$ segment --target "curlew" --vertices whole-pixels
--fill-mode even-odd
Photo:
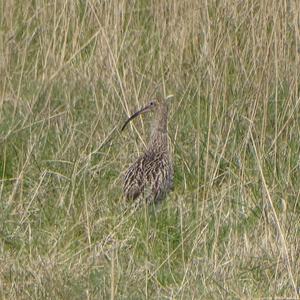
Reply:
[[[166,99],[151,101],[147,106],[136,112],[126,121],[121,130],[122,132],[127,124],[132,120],[141,114],[152,111],[154,114],[154,119],[152,125],[152,129],[149,142],[145,151],[128,169],[125,174],[124,183],[124,193],[127,200],[145,199],[147,203],[157,202],[161,201],[172,187],[173,175],[173,169],[168,146],[168,135],[167,131],[168,111],[168,106],[167,99],[173,96],[169,95]]]

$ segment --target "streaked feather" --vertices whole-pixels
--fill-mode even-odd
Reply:
[[[167,128],[167,118],[168,112],[167,105],[164,100],[153,106],[153,102],[141,110],[135,113],[129,120],[131,120],[142,112],[153,110],[155,114],[155,119],[149,144],[147,149],[143,155],[141,156],[130,166],[125,174],[124,181],[124,193],[127,200],[135,200],[142,197],[148,202],[158,202],[162,200],[170,190],[172,188],[173,180],[173,170],[168,147]],[[128,119],[123,128],[128,124]]]

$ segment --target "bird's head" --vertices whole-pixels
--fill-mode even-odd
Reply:
[[[131,116],[126,121],[121,129],[121,131],[123,131],[129,122],[141,114],[156,110],[164,104],[166,100],[167,100],[173,97],[173,95],[170,95],[165,98],[166,99],[160,100],[152,100],[144,107],[136,112]]]

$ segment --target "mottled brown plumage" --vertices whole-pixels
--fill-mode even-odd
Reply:
[[[157,202],[163,199],[172,186],[173,170],[168,147],[168,136],[167,132],[168,110],[167,100],[164,99],[159,101],[152,101],[144,108],[135,113],[127,120],[122,128],[122,131],[130,121],[142,113],[151,111],[155,114],[149,143],[146,150],[129,168],[126,172],[124,180],[124,193],[127,200],[134,200],[143,198],[148,202]]]

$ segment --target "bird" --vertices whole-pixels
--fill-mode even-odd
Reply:
[[[165,98],[150,101],[146,106],[136,112],[128,118],[121,129],[122,132],[128,123],[138,116],[148,112],[153,112],[154,118],[152,125],[150,137],[148,144],[144,153],[135,160],[125,173],[124,180],[123,190],[126,200],[133,200],[135,201],[145,199],[146,203],[157,203],[164,199],[173,186],[173,167],[171,157],[169,150],[167,125],[168,121],[168,105],[167,100],[174,95],[170,95]]]

